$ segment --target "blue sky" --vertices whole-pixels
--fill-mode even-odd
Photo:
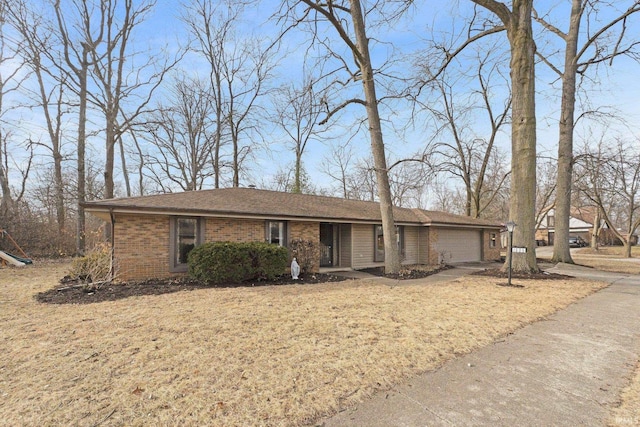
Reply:
[[[378,41],[371,43],[374,63],[378,65],[387,59],[400,60],[402,55],[415,54],[423,49],[432,32],[427,28],[431,27],[438,37],[448,33],[463,22],[456,14],[469,15],[471,2],[460,1],[448,3],[419,2],[399,21],[392,27],[379,27],[369,33],[369,37]],[[640,65],[626,58],[618,58],[612,68],[599,70],[594,81],[584,88],[593,107],[608,106],[615,110],[627,123],[612,123],[607,132],[637,139],[640,134],[640,89],[637,81]],[[383,119],[394,122],[394,126],[385,127],[385,139],[389,156],[395,159],[408,156],[421,150],[432,137],[434,130],[428,118],[422,116],[402,134],[396,130],[405,127],[411,114],[410,104],[406,102],[395,102],[382,109]],[[159,0],[153,13],[141,27],[136,37],[136,47],[143,51],[148,45],[155,49],[166,46],[170,52],[188,37],[183,24],[179,19],[182,3],[166,0]],[[538,123],[538,153],[555,156],[557,136],[557,119],[559,112],[559,83],[552,84],[556,77],[542,63],[537,67],[539,95],[537,99]],[[274,150],[270,153],[265,151],[258,153],[252,171],[253,175],[240,184],[245,185],[266,181],[281,168],[286,167],[294,160],[294,154],[282,147],[283,134],[271,128],[265,136]],[[291,53],[281,59],[277,72],[278,78],[273,85],[299,78],[303,61],[302,53],[307,45],[307,35],[294,29],[283,41]],[[264,38],[274,36],[279,25],[266,19],[276,10],[277,1],[269,0],[248,9],[242,33],[260,33]],[[350,139],[358,154],[365,156],[369,153],[369,135],[365,132],[345,133],[344,128],[355,129],[352,122],[366,116],[363,106],[351,106],[342,116],[341,122],[333,124],[340,139],[331,143],[341,142]],[[322,160],[330,151],[327,144],[317,143],[309,146],[303,160],[313,182],[322,187],[330,186],[329,179],[319,171]],[[37,110],[22,112],[23,132],[36,135],[43,130]],[[539,11],[554,10],[554,22],[562,22],[566,1],[536,1]],[[188,55],[179,66],[180,73],[189,74],[206,73],[200,60],[192,55]],[[412,70],[412,62],[400,62],[390,69],[398,76],[408,76]],[[361,96],[361,86],[357,83],[341,92],[340,96]],[[475,124],[478,135],[482,137],[486,124],[480,115]],[[637,17],[631,20],[629,34],[640,34]],[[500,139],[502,149],[509,151],[509,136],[507,131]],[[94,144],[93,154],[100,159],[102,146],[97,139]],[[587,136],[582,123],[578,128],[577,140]],[[68,130],[68,138],[72,139],[75,127],[71,118]],[[461,58],[459,66],[469,66],[469,59]],[[493,36],[492,45],[505,36],[501,34]],[[14,158],[21,159],[20,148],[15,147]],[[465,96],[466,87],[460,86],[460,96]],[[100,118],[96,116],[94,126],[100,127]],[[628,1],[615,2],[622,8]],[[588,133],[592,131],[594,123],[584,123],[590,126]],[[496,99],[504,94],[496,90]],[[335,46],[343,47],[337,40]],[[384,91],[379,89],[379,95],[384,95]]]

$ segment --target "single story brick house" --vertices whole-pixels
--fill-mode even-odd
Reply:
[[[321,272],[330,269],[359,269],[383,265],[384,257],[380,208],[378,203],[321,196],[279,192],[246,188],[227,188],[86,202],[84,206],[86,211],[111,223],[115,262],[120,280],[130,280],[176,276],[187,271],[186,256],[192,246],[211,241],[264,241],[286,246],[293,239],[300,238],[317,242],[322,250],[316,265]],[[501,227],[499,223],[441,212],[407,208],[393,207],[397,230],[396,234],[403,264],[436,264],[500,259],[499,231]]]

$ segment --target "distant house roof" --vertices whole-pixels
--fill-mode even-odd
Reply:
[[[304,194],[297,194],[246,188],[226,188],[125,198],[118,198],[84,203],[85,210],[108,220],[109,212],[122,213],[137,213],[171,215],[191,215],[225,217],[315,220],[341,222],[381,222],[380,203]],[[417,209],[394,207],[394,220],[400,224],[409,224],[500,228],[500,223],[442,212]]]
[[[579,207],[571,206],[570,210],[569,227],[571,231],[587,231],[592,228],[595,220],[596,207],[586,206]],[[544,229],[555,230],[555,222],[551,225],[547,225],[547,221],[543,220],[540,225],[539,229]],[[555,217],[555,210],[552,206],[546,209],[544,217]]]
[[[596,214],[597,208],[593,206],[585,206],[577,207],[571,206],[570,213],[571,217],[575,218],[588,224],[592,226],[596,219]]]

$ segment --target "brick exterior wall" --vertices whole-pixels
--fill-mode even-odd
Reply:
[[[483,237],[483,261],[495,261],[500,259],[500,255],[501,237],[499,230],[484,230]],[[491,247],[491,236],[492,232],[495,236],[495,247]]]
[[[220,241],[237,242],[264,241],[266,237],[265,230],[265,220],[259,220],[239,219],[223,218],[207,218],[205,225],[205,242],[216,242]]]
[[[117,215],[114,230],[114,250],[117,279],[122,280],[140,280],[152,277],[166,277],[175,275],[169,272],[169,218],[165,216]]]
[[[141,280],[154,277],[161,278],[181,275],[182,274],[169,272],[170,240],[170,216],[118,214],[116,218],[114,233],[114,251],[116,263],[117,278],[124,281],[131,280]],[[207,218],[204,224],[204,242],[221,241],[244,242],[265,240],[265,220],[217,218]],[[420,231],[421,247],[420,261],[436,266],[439,262],[439,253],[434,249],[438,238],[438,229],[429,228]],[[313,241],[319,245],[319,222],[289,221],[288,226],[288,239],[300,238]],[[496,247],[491,248],[490,230],[485,230],[483,236],[483,260],[496,260],[500,258],[500,233],[496,231]],[[425,236],[427,241],[428,249],[422,246]],[[319,258],[313,269],[319,271]]]
[[[288,223],[289,229],[289,238],[290,240],[299,238],[315,242],[318,248],[320,243],[320,222],[312,222],[292,221]],[[320,266],[320,260],[318,256],[313,266],[313,271],[318,273]]]
[[[142,215],[116,215],[116,220],[114,236],[114,252],[116,263],[117,279],[122,281],[141,280],[153,277],[161,278],[184,275],[184,273],[170,272],[169,267],[170,245],[170,216]],[[218,218],[207,218],[204,222],[204,242],[224,241],[239,242],[264,241],[266,236],[265,231],[265,220]],[[289,229],[289,238],[301,238],[319,243],[319,222],[300,222],[292,221],[288,223]],[[319,270],[319,259],[314,269]]]

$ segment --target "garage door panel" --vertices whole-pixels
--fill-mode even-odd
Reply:
[[[481,243],[481,233],[477,230],[453,229],[440,229],[438,232],[438,238],[435,246],[439,255],[439,259],[447,263],[481,261],[482,246]]]

